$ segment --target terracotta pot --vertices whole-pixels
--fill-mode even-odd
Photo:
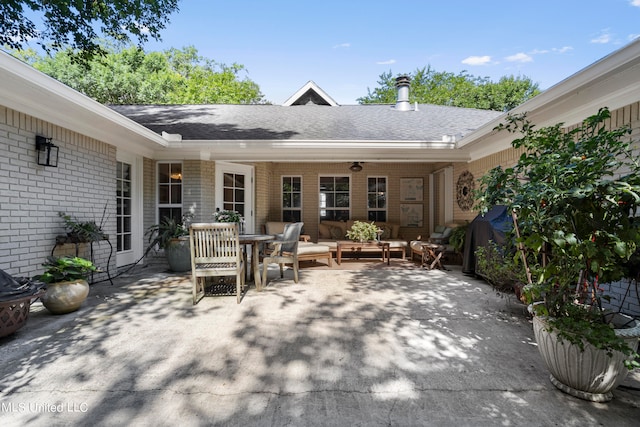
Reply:
[[[623,362],[629,358],[620,352],[614,352],[610,358],[604,350],[598,349],[585,341],[583,351],[576,345],[565,340],[561,342],[556,332],[548,331],[548,324],[545,319],[535,315],[533,321],[534,332],[540,353],[550,373],[550,379],[553,385],[564,392],[582,399],[597,402],[605,402],[611,400],[613,396],[612,391],[625,379],[628,371]],[[618,313],[616,316],[627,317],[631,322],[632,328],[616,329],[616,335],[621,336],[629,346],[635,350],[638,348],[638,337],[640,337],[640,322]]]
[[[54,283],[47,284],[46,293],[41,298],[43,305],[53,314],[66,314],[78,310],[89,294],[89,284],[84,280],[71,281]]]

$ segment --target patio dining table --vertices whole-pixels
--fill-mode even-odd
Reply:
[[[242,245],[251,245],[252,249],[251,254],[251,268],[247,270],[247,276],[250,281],[252,275],[258,292],[262,290],[261,277],[259,271],[259,248],[260,244],[274,240],[276,236],[265,234],[239,234],[239,243]]]

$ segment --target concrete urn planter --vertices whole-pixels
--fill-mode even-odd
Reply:
[[[46,292],[41,298],[42,303],[47,310],[53,314],[66,314],[78,310],[89,294],[89,284],[84,280],[76,280],[74,281],[60,282],[47,284]]]
[[[605,351],[585,342],[583,351],[576,345],[565,340],[561,342],[556,332],[548,330],[548,324],[545,319],[534,315],[533,322],[534,332],[539,351],[545,364],[550,372],[550,380],[554,386],[566,393],[579,398],[595,402],[607,402],[613,398],[612,390],[616,388],[627,376],[628,371],[623,362],[628,358],[622,352],[614,352],[610,358]],[[615,329],[616,335],[623,337],[626,343],[633,349],[637,349],[640,335],[640,321],[634,320],[621,314],[615,315],[631,320],[631,328]]]
[[[190,240],[189,235],[177,238],[171,239],[165,249],[165,252],[170,269],[174,272],[185,272],[191,270]]]

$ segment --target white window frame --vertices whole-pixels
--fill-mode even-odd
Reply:
[[[389,208],[389,180],[388,176],[376,175],[371,175],[366,177],[366,201],[365,199],[366,206],[367,218],[369,218],[369,212],[373,211],[378,212],[385,212],[385,216],[386,220],[384,221],[388,221],[389,215],[388,206]],[[371,193],[369,190],[369,179],[385,179],[385,189],[384,193],[386,198],[386,201],[384,209],[378,208],[370,208],[368,204],[369,196]]]
[[[156,181],[156,207],[155,211],[156,223],[159,223],[160,219],[159,210],[161,208],[180,208],[181,214],[182,216],[184,213],[184,163],[181,161],[174,161],[169,160],[165,161],[158,161],[156,165]],[[180,164],[181,166],[182,181],[181,186],[181,198],[180,196],[181,204],[173,203],[161,204],[159,199],[160,195],[160,191],[159,170],[161,164]]]
[[[320,188],[321,178],[343,178],[345,177],[349,179],[349,208],[343,208],[338,209],[334,205],[333,210],[347,210],[348,212],[349,219],[351,219],[352,213],[353,185],[353,181],[352,174],[323,174],[318,176],[318,195],[319,199],[318,202],[319,204],[318,217],[321,221],[321,215],[323,208],[326,210],[326,206],[323,206],[322,195]]]
[[[284,221],[284,210],[293,211],[300,211],[300,219],[302,222],[303,202],[303,175],[282,175],[280,181],[280,210],[281,220]],[[300,207],[291,207],[285,208],[283,204],[284,194],[284,182],[285,178],[298,178],[300,181]],[[292,191],[290,194],[294,194]]]

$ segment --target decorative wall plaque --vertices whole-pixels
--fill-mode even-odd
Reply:
[[[459,177],[457,182],[456,195],[457,202],[461,210],[466,211],[470,210],[472,208],[474,200],[473,199],[473,191],[475,187],[475,183],[473,175],[468,171],[464,171]]]

